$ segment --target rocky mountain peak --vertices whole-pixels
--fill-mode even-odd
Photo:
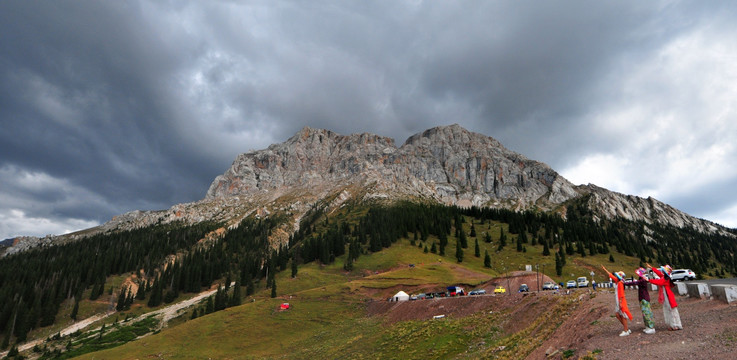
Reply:
[[[446,126],[442,126],[434,127],[409,137],[406,141],[404,145],[411,146],[416,146],[419,144],[442,144],[455,145],[465,147],[469,147],[473,145],[482,145],[486,147],[493,147],[501,150],[508,151],[503,145],[494,138],[478,133],[472,132],[457,124]]]
[[[505,148],[494,138],[469,131],[457,124],[432,128],[412,136],[399,148],[395,148],[393,139],[366,133],[343,136],[327,130],[304,128],[284,143],[272,145],[268,149],[240,155],[226,173],[216,178],[206,195],[208,199],[250,194],[282,188],[311,188],[350,183],[362,186],[377,184],[382,196],[395,195],[429,197],[448,204],[488,206],[509,206],[517,208],[526,208],[534,204],[547,208],[578,195],[573,185],[543,163],[530,160]]]

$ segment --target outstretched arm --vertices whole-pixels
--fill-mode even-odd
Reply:
[[[650,269],[652,269],[652,270],[658,277],[663,278],[663,274],[662,271],[661,271],[657,268],[654,267]]]
[[[605,265],[601,265],[602,269],[608,274],[609,278],[616,282],[620,280],[610,272],[603,266]]]

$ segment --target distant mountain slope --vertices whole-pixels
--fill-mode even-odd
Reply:
[[[169,210],[153,211],[134,211],[116,217],[106,224],[73,234],[43,239],[48,240],[71,239],[112,230],[127,230],[152,224],[179,221],[190,224],[211,220],[234,224],[250,214],[264,216],[274,211],[287,210],[293,217],[292,228],[284,227],[280,238],[282,242],[296,229],[302,216],[317,202],[326,202],[332,209],[341,206],[347,201],[418,199],[467,207],[473,206],[503,208],[517,210],[535,209],[558,212],[565,218],[566,203],[578,199],[586,199],[586,205],[594,219],[611,219],[619,217],[629,220],[680,228],[692,228],[701,233],[716,233],[733,236],[727,229],[709,221],[693,217],[655,199],[616,193],[591,184],[576,186],[545,164],[509,150],[492,137],[469,131],[458,125],[434,127],[409,137],[401,147],[396,147],[393,139],[368,133],[341,135],[328,130],[304,128],[285,142],[271,145],[266,149],[240,154],[225,173],[216,177],[210,186],[204,199],[193,203],[173,205]],[[41,244],[38,238],[26,237],[17,242],[7,253]]]

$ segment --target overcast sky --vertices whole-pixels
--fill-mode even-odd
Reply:
[[[305,126],[328,129],[343,134],[370,132],[394,138],[399,146],[411,135],[431,127],[456,123],[499,140],[508,148],[545,163],[576,184],[592,183],[618,192],[656,198],[690,214],[736,228],[737,224],[737,2],[671,1],[281,1],[103,1],[0,1],[0,239],[23,235],[58,234],[97,225],[118,214],[137,209],[154,210],[203,198],[212,179],[226,170],[238,154],[284,141]]]

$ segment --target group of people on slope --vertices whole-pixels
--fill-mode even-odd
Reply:
[[[602,267],[616,285],[615,298],[616,306],[615,315],[622,324],[625,329],[618,336],[626,336],[632,333],[628,326],[628,321],[633,319],[632,315],[627,306],[625,295],[625,286],[632,286],[637,285],[638,291],[638,297],[645,327],[643,331],[647,334],[654,334],[655,332],[652,309],[651,309],[649,292],[647,286],[650,283],[658,286],[659,293],[658,300],[663,306],[664,319],[669,331],[674,331],[683,329],[680,318],[675,297],[671,288],[675,285],[670,277],[672,269],[669,265],[665,265],[658,268],[652,267],[649,263],[646,267],[650,268],[657,277],[653,279],[648,279],[646,268],[638,268],[635,272],[638,276],[636,280],[628,281],[624,281],[625,273],[621,271],[616,272],[613,274],[602,265]]]

